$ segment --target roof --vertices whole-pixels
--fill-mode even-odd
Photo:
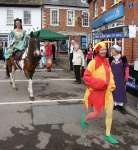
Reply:
[[[88,8],[88,3],[82,3],[82,0],[43,0],[43,4],[46,5],[62,6],[73,7],[79,7]]]
[[[9,6],[13,5],[11,6],[15,5],[19,5],[22,6],[20,5],[25,6],[40,6],[42,4],[42,0],[0,0],[0,5],[11,5]]]

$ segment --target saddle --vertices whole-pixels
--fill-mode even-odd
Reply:
[[[21,67],[19,62],[22,60],[22,54],[23,56],[24,51],[17,51],[13,53],[13,55],[14,61],[18,69],[22,70],[22,67]]]
[[[22,58],[22,54],[23,56],[24,51],[17,51],[13,53],[13,57],[15,61],[20,61]]]

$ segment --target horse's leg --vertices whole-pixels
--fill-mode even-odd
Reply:
[[[30,97],[31,100],[35,99],[34,98],[33,89],[32,85],[32,81],[31,77],[28,81],[28,90]]]
[[[26,77],[28,80],[28,90],[29,96],[31,100],[34,100],[34,97],[32,83],[32,77],[30,71],[29,72],[26,66],[24,68],[24,73]]]
[[[15,71],[15,68],[12,64],[12,71],[10,73],[10,77],[12,85],[13,88],[16,89],[16,87],[14,75]]]

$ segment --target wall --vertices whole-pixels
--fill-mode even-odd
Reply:
[[[31,18],[32,16],[31,22],[32,20],[32,24],[28,26],[24,25],[23,26],[24,29],[26,30],[30,30],[34,28],[37,29],[35,28],[39,28],[40,30],[41,26],[41,8],[33,8],[17,7],[9,7],[14,10],[14,18],[19,18],[23,19],[23,11],[26,10],[31,10],[32,14]],[[0,7],[0,19],[1,17],[0,22],[0,33],[9,33],[12,29],[13,31],[13,25],[7,25],[7,17],[6,19],[7,13],[7,7]]]

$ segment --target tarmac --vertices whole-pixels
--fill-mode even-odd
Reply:
[[[127,100],[128,100],[127,104],[125,108],[126,108],[127,113],[137,118],[138,120],[138,91],[134,91],[130,89],[127,89]],[[2,61],[0,61],[0,69],[4,69],[5,67],[5,63]],[[70,72],[71,74],[74,72]],[[65,67],[64,65],[63,70]],[[67,72],[67,69],[66,70]]]

